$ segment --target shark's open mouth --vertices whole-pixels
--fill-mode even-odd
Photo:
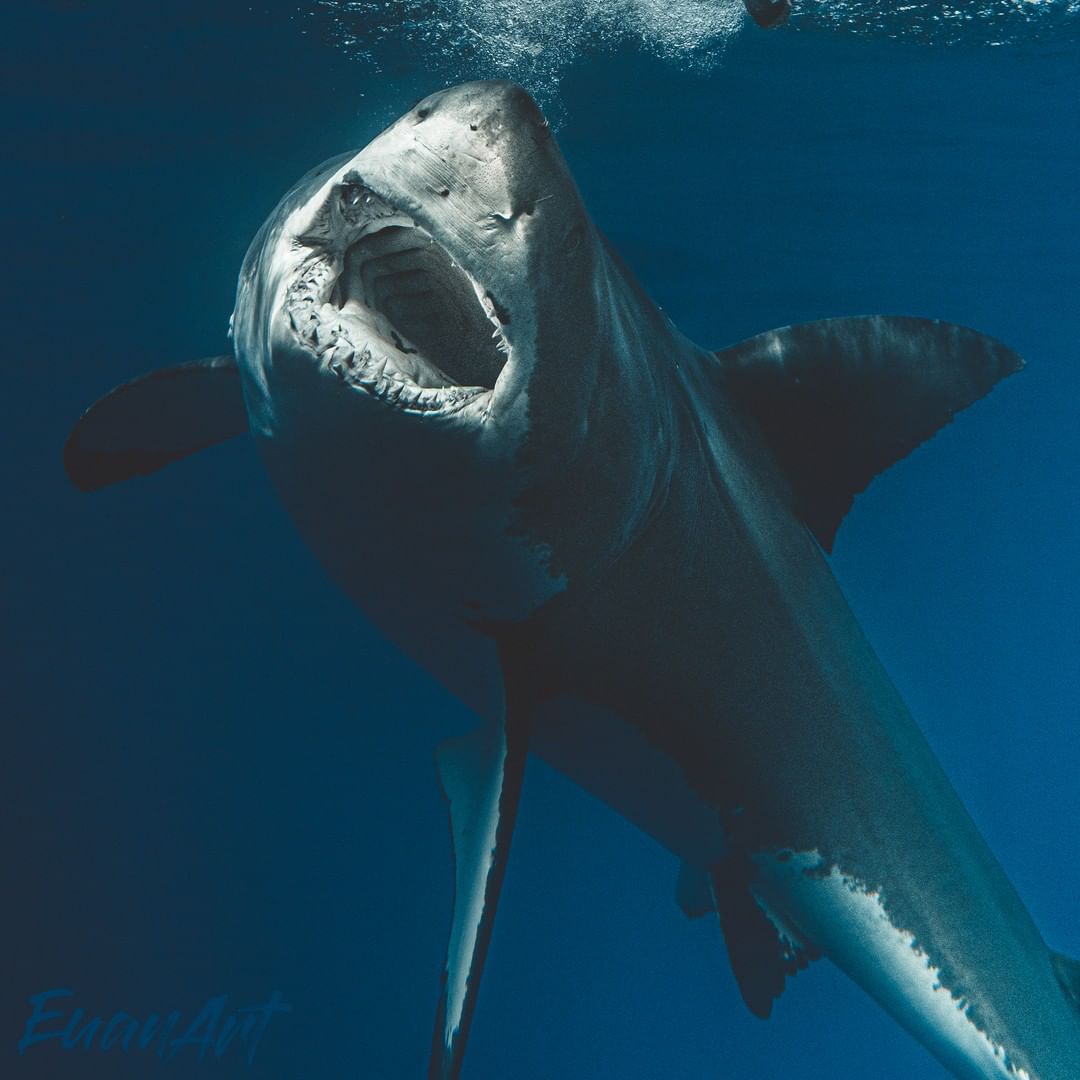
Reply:
[[[284,306],[296,335],[329,371],[348,383],[389,404],[414,412],[454,411],[493,388],[511,350],[504,331],[510,315],[422,226],[359,183],[337,184],[310,231],[297,239],[312,250],[288,288]]]

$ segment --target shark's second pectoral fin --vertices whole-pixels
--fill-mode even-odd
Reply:
[[[511,715],[463,737],[446,742],[439,750],[437,760],[441,784],[449,803],[455,866],[455,897],[443,988],[436,1021],[428,1080],[454,1080],[459,1074],[506,865],[522,781],[527,750],[526,728],[519,718]]]
[[[685,863],[681,866],[676,898],[687,917],[695,918],[714,910],[718,915],[736,982],[743,1000],[754,1015],[764,1019],[770,1015],[773,1003],[783,992],[787,977],[792,976],[822,954],[817,948],[768,913],[755,896],[751,887],[753,872],[751,862],[735,855],[706,871]]]
[[[722,385],[761,430],[792,487],[796,511],[829,551],[838,528],[855,497],[878,474],[913,450],[951,420],[955,414],[987,393],[999,380],[1024,366],[1018,354],[987,336],[954,324],[908,317],[868,316],[825,320],[768,331],[717,354]]]
[[[172,462],[249,430],[237,366],[231,355],[216,356],[156,371],[121,385],[93,404],[75,425],[64,448],[64,464],[70,479],[78,489],[89,492],[119,481],[155,471]]]

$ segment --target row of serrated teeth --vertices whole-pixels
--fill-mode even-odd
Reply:
[[[325,296],[338,276],[339,269],[332,260],[315,256],[307,261],[288,288],[284,306],[293,330],[308,344],[314,346],[320,345],[319,336],[322,325],[320,309]]]
[[[420,387],[385,354],[368,344],[358,349],[349,335],[349,327],[343,322],[333,318],[337,311],[328,304],[314,310],[315,320],[301,319],[299,332],[315,349],[320,362],[335,375],[350,386],[361,388],[374,398],[408,410],[426,412],[463,406],[482,392],[482,388],[469,388],[452,385],[440,387]]]
[[[348,339],[340,337],[333,346],[325,351],[324,356],[328,369],[349,385],[359,387],[375,398],[409,410],[424,412],[440,409],[460,407],[482,393],[482,389],[455,386],[439,387],[421,387],[392,369],[388,371],[389,359],[366,346],[358,350]]]
[[[499,350],[509,355],[510,349],[506,334],[506,324],[509,320],[505,313],[500,314],[499,310],[491,294],[472,276],[468,275],[471,284],[478,301],[488,320],[493,325],[492,337],[497,343]]]
[[[421,387],[410,376],[419,373],[402,369],[415,364],[412,357],[404,354],[396,360],[368,345],[358,349],[350,335],[350,329],[335,306],[323,301],[341,269],[331,259],[317,257],[310,260],[288,289],[284,306],[292,328],[299,338],[315,352],[319,362],[349,385],[362,388],[373,397],[407,410],[425,412],[460,408],[486,391],[481,387],[465,387],[454,384],[436,387]],[[498,329],[498,324],[493,312],[488,316],[495,321],[499,347],[508,353],[509,349]]]

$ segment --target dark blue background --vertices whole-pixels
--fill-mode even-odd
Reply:
[[[212,993],[247,1006],[280,989],[295,1011],[271,1022],[249,1076],[393,1080],[424,1075],[453,886],[447,826],[431,758],[438,740],[470,719],[339,596],[293,533],[248,442],[240,440],[147,479],[85,498],[66,485],[59,453],[70,423],[103,390],[143,370],[222,350],[236,272],[249,239],[286,187],[313,163],[366,141],[417,98],[454,77],[446,66],[388,53],[381,72],[354,62],[290,9],[59,3],[25,6],[5,19],[2,453],[6,871],[1,1074],[20,1078],[243,1076],[239,1054],[208,1064],[38,1046],[16,1057],[30,993],[65,985],[91,1013],[196,1011]],[[1079,506],[1080,51],[1074,46],[933,49],[817,34],[744,31],[708,76],[629,51],[575,66],[562,84],[560,141],[596,219],[674,320],[701,343],[720,346],[778,323],[875,310],[950,318],[996,335],[1026,355],[1030,366],[871,487],[842,529],[833,563],[857,613],[1052,947],[1080,956]],[[684,920],[674,905],[675,860],[561,777],[532,762],[467,1070],[468,1079],[940,1077],[944,1070],[825,962],[800,975],[763,1025],[739,1001],[716,925]]]

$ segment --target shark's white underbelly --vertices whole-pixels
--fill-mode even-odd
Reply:
[[[955,996],[942,985],[939,971],[911,933],[894,925],[880,895],[835,867],[825,867],[818,852],[802,852],[779,857],[763,854],[754,859],[758,873],[752,890],[760,906],[773,917],[794,926],[802,936],[820,945],[830,958],[956,1074],[966,1080],[1037,1080],[1022,1068],[1010,1065],[1007,1051],[978,1027],[969,1013],[971,1003]]]

